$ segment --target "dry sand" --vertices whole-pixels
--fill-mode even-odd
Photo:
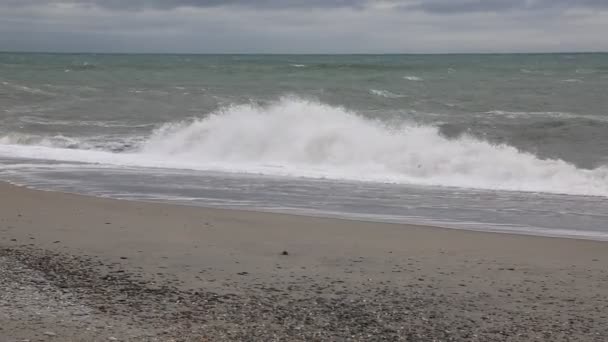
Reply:
[[[29,190],[0,183],[0,341],[233,341],[349,341],[608,341],[608,243],[604,242],[463,231],[429,227],[364,222],[112,200],[75,195]]]

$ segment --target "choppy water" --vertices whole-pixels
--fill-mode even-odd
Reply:
[[[16,54],[0,54],[0,178],[35,187],[122,198],[173,201],[188,204],[255,209],[387,221],[439,224],[445,226],[608,239],[608,54],[386,56],[90,55]]]

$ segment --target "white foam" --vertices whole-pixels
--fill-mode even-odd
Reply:
[[[9,145],[30,145],[47,147],[60,148],[69,148],[69,147],[81,145],[78,140],[61,135],[47,136],[40,136],[18,133],[12,133],[7,135],[0,137],[0,144]]]
[[[483,113],[487,115],[502,116],[511,118],[530,117],[543,117],[565,119],[584,119],[594,121],[604,122],[608,122],[608,117],[589,115],[579,114],[564,112],[555,112],[551,111],[539,112],[512,111],[497,110],[494,110]]]
[[[50,96],[54,96],[57,94],[50,92],[41,89],[30,87],[5,81],[4,82],[3,80],[2,85],[9,87],[16,90],[32,94]]]
[[[403,78],[410,81],[423,81],[423,79],[419,77],[415,76],[404,76]]]
[[[156,130],[137,152],[121,153],[19,145],[9,141],[9,145],[0,145],[0,156],[5,156],[130,166],[239,172],[275,175],[462,187],[471,188],[608,196],[608,167],[601,167],[591,170],[581,169],[562,160],[544,160],[506,145],[495,145],[467,136],[452,140],[443,137],[435,127],[405,123],[399,126],[389,127],[384,123],[367,119],[342,108],[294,98],[285,98],[267,107],[248,105],[232,106],[201,119],[167,124]]]
[[[391,99],[397,98],[401,98],[406,96],[401,94],[396,94],[386,90],[381,90],[371,89],[369,90],[370,94],[382,97],[389,98],[393,98]]]
[[[119,121],[105,121],[89,120],[85,121],[79,120],[68,120],[48,119],[40,117],[34,116],[20,116],[18,120],[25,123],[41,125],[66,126],[84,126],[112,128],[138,128],[151,127],[156,125],[152,123],[142,124],[130,123]],[[23,110],[20,107],[19,110]]]

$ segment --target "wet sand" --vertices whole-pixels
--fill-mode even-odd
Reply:
[[[377,223],[112,200],[75,195],[29,190],[0,183],[0,341],[223,341],[349,341],[608,341],[608,243],[604,242],[465,231],[407,225]]]

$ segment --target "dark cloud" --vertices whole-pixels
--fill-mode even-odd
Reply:
[[[327,8],[350,7],[361,7],[365,5],[366,0],[176,0],[172,1],[162,0],[80,0],[79,3],[84,3],[104,8],[117,10],[124,9],[130,9],[134,10],[150,8],[155,9],[168,10],[183,7],[204,7],[231,6],[243,6],[252,8],[267,9],[271,8],[275,9],[280,8]]]
[[[415,53],[455,52],[608,51],[608,41],[604,38],[608,29],[608,0],[0,0],[0,50],[77,52],[82,51],[107,52],[284,53],[383,53],[392,52]]]
[[[527,5],[525,0],[487,0],[483,1],[467,0],[427,0],[411,5],[405,6],[406,9],[419,10],[426,12],[442,14],[458,13],[479,12],[499,11],[510,10]]]
[[[146,9],[169,10],[182,7],[196,7],[200,8],[226,6],[237,6],[262,9],[299,8],[363,8],[370,0],[4,0],[5,4],[14,7],[18,7],[47,4],[72,4],[90,7],[95,7],[113,10],[141,10]]]
[[[518,10],[525,11],[533,11],[557,9],[584,8],[599,9],[604,9],[608,8],[608,0],[579,0],[575,1],[571,0],[421,0],[414,3],[406,4],[401,8],[412,10],[417,10],[429,13],[438,14],[453,14],[483,12],[501,12]]]
[[[298,8],[302,9],[337,8],[347,8],[362,9],[382,3],[391,5],[397,8],[408,10],[421,11],[434,14],[451,14],[485,12],[501,12],[517,10],[535,11],[545,9],[589,8],[594,9],[603,9],[608,8],[608,0],[0,0],[0,5],[12,7],[35,6],[54,4],[69,4],[107,9],[117,11],[135,11],[147,9],[164,10],[170,10],[183,7],[205,8],[214,7],[244,7],[256,9],[283,9]]]

